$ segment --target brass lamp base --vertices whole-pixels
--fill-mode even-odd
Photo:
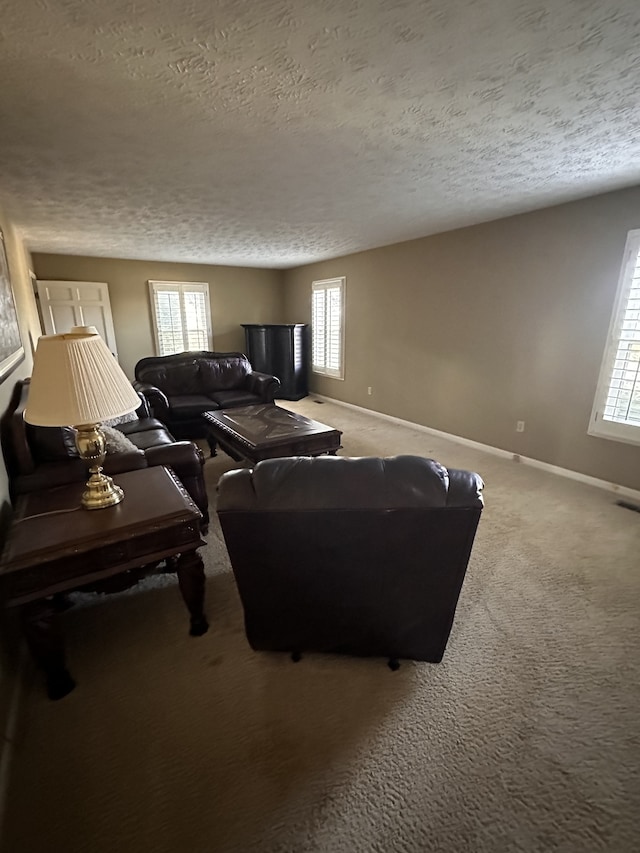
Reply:
[[[112,478],[99,471],[97,472],[92,472],[91,476],[87,482],[85,490],[82,495],[81,503],[84,508],[89,510],[104,508],[115,505],[124,499],[124,491],[113,482]]]
[[[123,500],[124,496],[123,490],[113,482],[112,478],[102,473],[102,466],[106,453],[106,445],[104,436],[98,424],[89,424],[76,427],[76,445],[80,456],[89,466],[90,475],[81,499],[81,505],[86,509],[93,510],[109,507],[117,504]]]

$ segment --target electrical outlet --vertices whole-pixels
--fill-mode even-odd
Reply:
[[[367,390],[367,394],[370,395],[372,395],[372,386],[368,386]]]
[[[517,432],[521,433],[525,431],[525,422],[521,420],[516,422],[516,432]]]

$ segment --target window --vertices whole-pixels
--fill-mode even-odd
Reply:
[[[344,379],[344,325],[345,277],[313,282],[312,287],[312,368],[314,372],[340,379]]]
[[[607,343],[596,394],[596,398],[589,427],[589,434],[630,443],[640,443],[640,230],[629,231]]]
[[[191,350],[213,350],[210,315],[209,290],[207,283],[178,282],[149,281],[156,349],[157,355],[166,355]]]

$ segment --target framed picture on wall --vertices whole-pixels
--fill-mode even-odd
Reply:
[[[11,284],[3,234],[0,230],[0,382],[4,381],[8,376],[23,360],[25,356],[19,328],[16,308]]]

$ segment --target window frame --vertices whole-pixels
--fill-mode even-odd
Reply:
[[[613,309],[612,313],[593,406],[589,423],[588,434],[595,437],[604,438],[630,444],[640,444],[640,425],[618,422],[605,419],[602,414],[609,392],[620,340],[622,340],[622,324],[631,295],[631,288],[635,270],[640,267],[640,228],[628,232]]]
[[[158,291],[171,292],[177,292],[179,296],[181,314],[180,319],[182,331],[183,346],[187,339],[187,330],[185,324],[184,295],[189,292],[203,293],[205,301],[205,318],[206,324],[207,350],[213,351],[213,342],[209,287],[208,282],[188,282],[182,281],[148,280],[151,313],[154,339],[155,352],[157,356],[161,356],[160,337],[155,296]],[[187,352],[191,350],[183,350],[179,352]]]
[[[335,379],[344,380],[345,368],[345,316],[346,294],[346,276],[341,276],[328,279],[312,281],[311,296],[311,334],[312,338],[311,355],[311,368],[313,373]],[[315,329],[314,318],[314,294],[318,291],[322,290],[326,292],[337,286],[340,292],[340,326],[338,334],[339,348],[339,368],[333,368],[316,365],[314,360],[315,354],[315,337],[317,333]],[[326,361],[328,340],[325,334],[324,348]],[[326,323],[326,307],[325,309],[325,325]]]

